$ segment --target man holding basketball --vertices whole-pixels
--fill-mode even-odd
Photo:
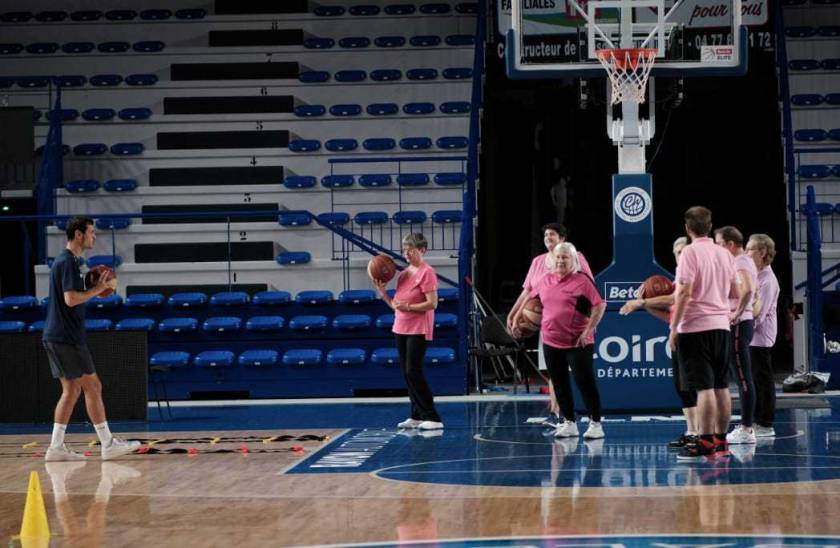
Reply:
[[[50,271],[50,286],[43,340],[53,377],[58,378],[62,386],[62,394],[56,406],[54,416],[55,422],[50,446],[44,456],[47,461],[84,460],[85,456],[68,448],[64,441],[67,425],[80,395],[84,391],[87,414],[94,426],[102,448],[101,455],[103,460],[109,460],[134,451],[141,445],[137,442],[127,442],[114,437],[109,430],[101,393],[102,387],[86,344],[85,329],[85,303],[91,299],[110,289],[116,289],[116,279],[104,273],[93,287],[85,289],[80,267],[83,261],[82,253],[94,247],[96,236],[93,219],[87,218],[73,218],[68,221],[66,232],[68,242],[66,247],[54,261]]]

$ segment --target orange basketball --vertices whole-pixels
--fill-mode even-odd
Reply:
[[[367,268],[368,276],[373,280],[384,283],[389,282],[394,276],[396,272],[396,266],[394,262],[389,256],[382,254],[372,257],[368,264]]]
[[[107,272],[109,276],[108,279],[116,279],[116,275],[112,269],[104,265],[98,265],[88,270],[88,271],[85,275],[85,285],[86,289],[91,289],[97,284],[101,276]],[[113,290],[109,288],[98,295],[100,297],[106,297],[112,294]]]
[[[520,315],[517,323],[516,328],[521,334],[521,338],[526,338],[532,336],[538,332],[540,328],[542,312],[542,305],[539,298],[535,297],[526,302]]]
[[[662,275],[655,275],[650,277],[644,282],[641,293],[638,297],[643,298],[650,298],[659,296],[672,294],[674,291],[674,285],[670,279]]]

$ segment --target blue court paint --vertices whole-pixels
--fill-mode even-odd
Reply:
[[[453,548],[494,548],[531,546],[545,548],[557,547],[568,548],[658,548],[670,547],[675,548],[700,547],[750,548],[756,546],[772,546],[778,548],[784,546],[836,546],[840,537],[824,536],[704,536],[683,535],[679,536],[659,535],[631,536],[600,536],[596,537],[578,536],[545,536],[443,540],[436,540],[432,543],[410,542],[411,546],[431,546]],[[355,547],[394,546],[392,542],[346,545]],[[403,546],[410,543],[399,543]]]

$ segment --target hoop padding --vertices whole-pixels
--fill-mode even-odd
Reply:
[[[597,50],[597,56],[601,64],[606,70],[611,81],[612,97],[613,104],[625,101],[640,103],[645,103],[647,82],[655,61],[657,48],[610,48]]]

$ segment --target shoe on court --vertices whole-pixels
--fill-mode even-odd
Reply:
[[[542,424],[546,426],[555,428],[561,424],[562,422],[558,415],[551,413],[546,419],[542,421]]]
[[[742,426],[735,429],[731,432],[727,434],[726,439],[728,443],[733,445],[738,444],[756,444],[756,436],[752,428],[747,428]]]
[[[605,435],[601,422],[591,421],[589,426],[583,436],[586,439],[600,439],[605,437]]]
[[[564,422],[558,426],[555,432],[554,436],[559,438],[568,437],[577,437],[579,434],[579,432],[575,421],[564,420]]]
[[[78,461],[86,459],[85,455],[68,448],[64,443],[61,446],[48,448],[45,455],[45,461],[49,462],[72,461]]]
[[[696,443],[697,436],[690,434],[681,434],[677,439],[673,440],[668,444],[669,448],[676,449],[680,449],[684,447],[689,444]]]
[[[775,437],[776,434],[773,426],[764,427],[766,426],[754,425],[754,433],[757,438],[764,438]]]
[[[423,421],[412,419],[414,418],[409,418],[397,424],[398,428],[417,428]]]
[[[438,421],[422,421],[416,426],[421,430],[434,430],[443,429],[444,427],[443,423]]]
[[[141,443],[137,441],[127,441],[114,437],[107,446],[103,446],[101,452],[101,456],[103,460],[110,460],[131,453],[140,448]]]
[[[729,454],[733,456],[740,463],[744,464],[752,461],[755,455],[756,447],[754,444],[739,444],[737,445],[732,445],[729,449]]]
[[[700,460],[713,455],[716,453],[716,444],[701,438],[698,438],[695,443],[688,444],[677,454],[677,460],[688,461]]]

